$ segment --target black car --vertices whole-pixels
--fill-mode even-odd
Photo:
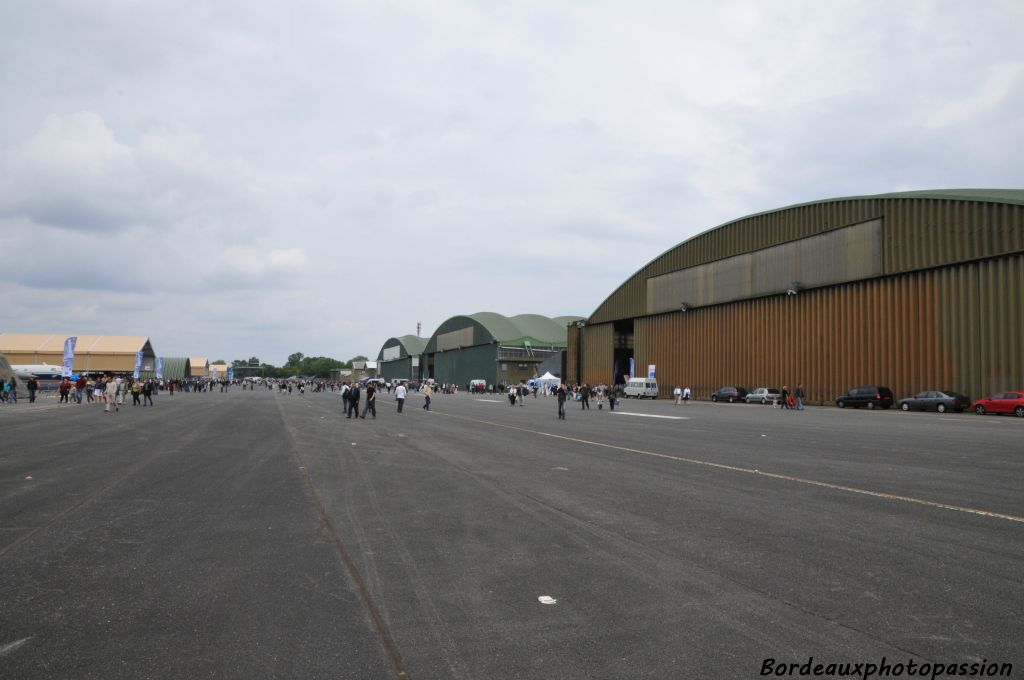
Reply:
[[[725,401],[732,403],[738,401],[744,400],[748,393],[745,388],[733,386],[727,386],[719,389],[711,395],[712,402]]]
[[[888,409],[894,404],[893,393],[889,388],[881,386],[861,386],[849,390],[847,394],[839,396],[836,400],[836,405],[840,408],[849,407],[865,407],[869,409],[879,408]]]
[[[950,409],[959,413],[971,407],[971,399],[959,393],[948,391],[927,390],[920,392],[914,396],[902,399],[897,402],[897,406],[903,411],[916,410],[933,410],[943,413]]]

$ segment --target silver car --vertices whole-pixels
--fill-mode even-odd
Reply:
[[[760,387],[751,391],[745,398],[748,404],[754,403],[767,404],[781,400],[781,393],[779,389],[775,388]]]

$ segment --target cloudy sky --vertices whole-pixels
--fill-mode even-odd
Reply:
[[[448,316],[479,311],[588,315],[629,275],[670,247],[706,229],[751,213],[815,199],[915,189],[1024,186],[1024,4],[1018,0],[944,1],[557,2],[326,0],[318,2],[38,1],[2,3],[0,17],[0,331],[148,335],[158,354],[260,359],[280,365],[292,351],[343,358],[376,354],[386,338],[414,332],[418,321],[427,336]]]

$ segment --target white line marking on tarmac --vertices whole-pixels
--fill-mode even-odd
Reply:
[[[504,403],[504,400],[484,399],[478,399],[480,398],[474,400],[480,402],[495,403]]]
[[[525,432],[547,437],[626,452],[723,470],[760,476],[838,491],[941,509],[1022,523],[1024,523],[1024,516],[989,511],[894,494],[863,489],[820,481],[708,461],[642,450],[600,442],[591,441],[494,422],[481,420],[440,412],[439,415]]]
[[[4,656],[14,651],[34,638],[30,636],[16,641],[0,647],[0,657]]]
[[[615,415],[642,417],[665,419],[682,420],[689,420],[689,417],[672,416],[649,414],[635,413],[619,411],[612,411],[611,413]]]

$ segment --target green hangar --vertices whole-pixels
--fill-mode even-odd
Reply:
[[[897,399],[927,389],[957,391],[976,399],[996,391],[1024,388],[1024,190],[954,189],[829,199],[748,216],[713,228],[668,250],[625,281],[584,321],[570,327],[566,379],[594,384],[622,380],[632,359],[640,376],[654,364],[661,392],[666,395],[674,385],[690,386],[696,396],[705,398],[720,386],[804,386],[810,403],[830,403],[846,390],[859,385],[889,386]]]
[[[427,339],[412,335],[405,335],[400,337],[394,337],[387,340],[382,347],[377,357],[378,365],[378,376],[387,380],[404,379],[416,381],[420,379],[420,357],[427,343]]]
[[[464,316],[455,316],[442,323],[426,343],[421,361],[422,378],[432,378],[439,383],[467,384],[472,380],[481,379],[490,384],[509,384],[533,378],[540,363],[565,350],[567,341],[567,324],[579,322],[581,317],[570,316],[551,318],[539,315],[527,314],[508,317],[488,311]]]

